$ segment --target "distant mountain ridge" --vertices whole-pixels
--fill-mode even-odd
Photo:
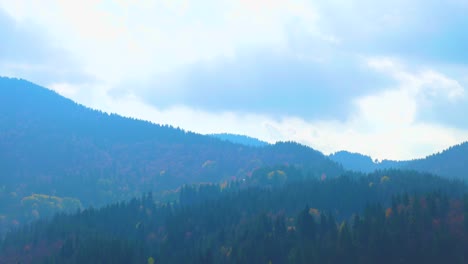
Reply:
[[[441,176],[453,178],[460,178],[468,181],[468,142],[463,142],[463,143],[453,146],[441,152],[433,154],[422,159],[417,159],[409,161],[405,168],[420,171],[428,172],[436,174]]]
[[[380,162],[375,162],[368,156],[357,153],[342,151],[329,155],[329,158],[338,163],[348,170],[358,171],[367,173],[377,170],[381,170],[393,168],[397,169],[414,170],[422,172],[427,172],[445,177],[468,180],[468,142],[463,142],[463,143],[453,146],[445,150],[428,156],[424,158],[404,161],[398,161],[384,160]]]
[[[342,165],[345,169],[353,171],[368,173],[372,172],[376,170],[390,169],[392,168],[396,169],[404,167],[407,161],[398,161],[384,160],[379,162],[377,161],[373,161],[371,157],[358,153],[354,153],[346,151],[341,151],[328,155],[330,159]]]
[[[246,146],[259,147],[263,147],[269,145],[267,142],[259,140],[259,139],[243,135],[232,134],[228,133],[221,133],[217,134],[210,134],[208,135],[222,140],[227,141],[234,143],[241,144]]]
[[[344,169],[357,172],[370,173],[377,170],[396,169],[416,170],[422,172],[427,172],[446,177],[451,178],[468,179],[468,142],[465,142],[451,147],[446,150],[436,153],[420,159],[395,161],[396,160],[389,160],[375,161],[369,156],[363,154],[346,151],[339,151],[328,155],[328,158],[343,166]],[[224,133],[222,134],[213,134],[209,135],[223,140],[248,146],[265,146],[269,143],[247,136]]]
[[[445,150],[420,159],[395,161],[396,160],[389,160],[375,161],[369,156],[363,154],[346,151],[339,151],[328,155],[328,158],[343,166],[344,169],[357,172],[370,173],[377,170],[396,169],[414,170],[418,171],[431,173],[445,177],[451,178],[468,179],[468,141],[463,143],[453,146]],[[224,140],[248,146],[262,146],[268,144],[255,138],[246,136],[229,134],[216,134],[210,135]]]

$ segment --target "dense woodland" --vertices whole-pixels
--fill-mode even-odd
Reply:
[[[467,187],[464,182],[468,174],[468,142],[420,160],[374,162],[369,156],[341,151],[328,157],[311,148],[292,142],[269,144],[247,137],[224,134],[205,136],[170,127],[105,113],[79,105],[51,91],[23,80],[0,78],[0,264],[7,263],[468,263],[468,208]]]
[[[468,258],[468,223],[465,216],[468,212],[468,197],[464,195],[468,189],[463,183],[416,172],[392,171],[381,171],[366,175],[353,174],[331,179],[304,179],[302,171],[289,167],[266,168],[253,175],[251,182],[237,181],[228,183],[186,186],[181,189],[179,202],[165,203],[156,202],[151,192],[140,198],[107,206],[100,209],[88,209],[69,215],[61,214],[48,221],[37,221],[8,234],[2,245],[1,262],[10,263],[17,261],[24,263],[154,263],[195,263],[465,263]],[[275,174],[283,174],[298,180],[283,184]]]

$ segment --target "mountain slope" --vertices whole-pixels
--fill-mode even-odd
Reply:
[[[384,160],[379,162],[377,161],[373,161],[371,157],[358,153],[353,153],[346,151],[341,151],[328,155],[330,159],[342,165],[345,169],[355,171],[367,173],[372,172],[376,170],[380,170],[394,168],[392,169],[402,168],[409,162],[405,161],[398,161]]]
[[[210,134],[210,136],[226,141],[228,141],[234,143],[241,144],[247,146],[260,147],[267,146],[269,143],[259,140],[259,139],[243,135],[239,135],[226,133],[223,133],[219,134]]]
[[[439,153],[434,154],[427,157],[423,159],[418,159],[410,161],[405,166],[405,168],[433,173],[439,175],[446,177],[457,178],[468,180],[468,142],[464,142],[464,143],[457,145],[451,147]]]
[[[377,169],[378,164],[373,161],[371,157],[363,155],[363,154],[347,152],[348,151],[341,151],[328,155],[330,159],[338,163],[342,164],[342,166],[348,170],[364,172],[366,173],[371,172]]]
[[[439,153],[434,154],[421,159],[402,161],[398,161],[384,160],[380,162],[376,162],[372,161],[371,157],[360,154],[343,151],[337,152],[329,156],[330,159],[342,165],[344,169],[362,172],[371,172],[377,170],[390,169],[388,168],[413,170],[431,173],[445,177],[468,180],[468,141],[461,144],[453,146]]]
[[[0,219],[2,214],[6,215],[32,200],[31,205],[23,215],[45,215],[43,205],[55,204],[62,208],[65,197],[77,199],[83,206],[98,205],[129,198],[150,190],[157,191],[172,189],[184,184],[202,182],[220,182],[228,179],[248,177],[257,167],[281,164],[297,165],[309,170],[312,175],[339,175],[342,171],[341,167],[313,149],[293,143],[281,143],[255,148],[232,143],[166,126],[105,113],[87,108],[44,88],[23,80],[4,78],[0,78],[0,206]],[[39,193],[51,196],[30,196]]]

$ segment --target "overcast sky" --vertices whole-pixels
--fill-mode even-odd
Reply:
[[[468,97],[466,89],[468,85],[468,0],[400,0],[382,1],[364,0],[348,1],[326,0],[311,1],[291,0],[196,0],[116,1],[0,0],[0,75],[23,78],[52,89],[86,106],[174,126],[201,133],[227,132],[252,136],[269,142],[292,140],[305,144],[328,154],[342,149],[367,154],[379,159],[408,159],[421,157],[468,140]]]

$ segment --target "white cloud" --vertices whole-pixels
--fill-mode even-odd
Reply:
[[[376,64],[381,65],[399,81],[398,85],[376,94],[363,96],[355,100],[355,112],[345,121],[323,120],[307,121],[299,117],[287,116],[279,120],[271,116],[248,113],[243,114],[232,112],[213,113],[182,106],[175,106],[162,110],[146,104],[131,94],[125,97],[111,98],[101,91],[106,89],[94,89],[96,92],[93,98],[88,101],[87,105],[107,111],[152,121],[156,123],[167,124],[204,134],[226,132],[249,135],[270,142],[293,140],[310,146],[327,154],[342,150],[364,153],[378,159],[409,159],[426,156],[468,139],[468,131],[419,121],[416,116],[424,105],[420,100],[420,96],[427,96],[425,103],[442,98],[449,101],[464,94],[463,89],[457,82],[440,73],[428,70],[417,74],[402,69],[406,68],[401,62],[399,67],[389,58],[378,63],[375,61],[368,66],[374,69]],[[72,88],[58,85],[55,89],[71,96],[75,95]]]
[[[70,63],[59,59],[50,66],[47,56],[37,63],[18,61],[0,62],[0,72],[37,81],[42,74],[49,76],[39,83],[90,107],[165,124],[169,124],[202,133],[230,132],[250,135],[271,142],[279,140],[295,140],[316,148],[327,153],[343,149],[369,154],[377,158],[403,159],[423,156],[467,139],[467,131],[418,120],[418,115],[436,102],[457,102],[466,96],[462,83],[432,67],[423,68],[406,66],[405,61],[386,57],[372,57],[366,61],[366,67],[380,75],[392,78],[397,84],[354,98],[354,110],[346,120],[307,120],[303,117],[286,116],[281,119],[265,114],[226,112],[210,112],[182,105],[185,89],[196,89],[190,86],[173,93],[153,85],[157,96],[173,95],[181,101],[162,110],[146,104],[131,90],[146,89],[144,82],[167,73],[180,78],[180,68],[206,61],[214,61],[220,58],[234,58],[242,53],[255,55],[258,51],[284,54],[310,61],[327,62],[343,67],[359,67],[351,59],[331,60],[327,58],[354,58],[356,53],[365,54],[379,53],[380,48],[393,54],[403,51],[407,45],[413,47],[408,52],[426,56],[428,52],[408,42],[407,36],[426,36],[426,26],[435,32],[440,32],[436,18],[426,23],[431,10],[423,8],[427,1],[377,1],[361,0],[350,2],[336,1],[276,0],[234,1],[222,0],[192,1],[184,0],[134,1],[122,0],[116,1],[0,0],[0,6],[23,25],[33,24],[45,29],[41,33],[49,44],[67,51],[79,61],[81,71],[96,78],[91,81],[71,84],[68,71]],[[108,91],[122,84],[139,84],[143,87],[131,87],[129,95],[116,98],[108,96]],[[332,69],[325,77],[326,81],[344,78],[348,81],[351,70],[340,71]],[[341,89],[332,88],[338,98],[347,91],[358,91],[353,86],[364,86],[362,81]],[[328,82],[319,83],[312,81],[304,87],[325,86]],[[277,97],[270,106],[283,100]],[[250,76],[263,76],[257,71]],[[383,82],[377,79],[376,86]],[[298,96],[304,95],[297,89]],[[426,40],[432,40],[430,33]],[[284,87],[290,91],[296,88]],[[429,6],[439,6],[431,2]]]
[[[440,100],[440,99],[452,101],[456,101],[461,99],[464,97],[465,93],[464,87],[456,80],[452,79],[437,71],[429,69],[422,70],[418,72],[409,72],[403,64],[394,59],[382,57],[378,57],[376,58],[371,58],[367,60],[369,67],[389,76],[400,82],[399,90],[409,93],[411,97],[415,97],[421,102],[429,102],[435,99]]]
[[[42,1],[25,0],[21,1],[0,1],[0,3],[11,15],[20,20],[31,20],[47,29],[52,41],[61,45],[81,59],[88,74],[93,74],[100,79],[114,84],[124,80],[145,79],[156,73],[171,71],[181,66],[215,58],[235,56],[237,51],[247,49],[286,49],[288,44],[288,37],[285,25],[292,22],[297,22],[304,30],[305,34],[311,34],[328,41],[337,41],[336,37],[321,33],[316,26],[317,14],[308,1],[299,0],[289,1],[282,0],[266,1],[204,1],[196,2],[179,0],[169,1],[64,1],[46,0]]]

